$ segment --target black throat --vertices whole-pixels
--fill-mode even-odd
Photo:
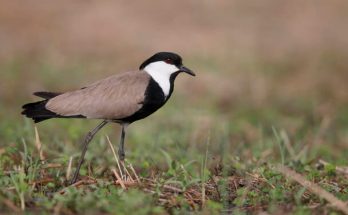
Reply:
[[[173,73],[170,77],[170,88],[168,96],[166,97],[162,89],[156,81],[151,77],[148,85],[145,92],[145,98],[143,102],[142,103],[143,106],[136,112],[132,115],[128,117],[121,119],[116,119],[119,121],[130,123],[144,118],[148,116],[156,111],[165,104],[170,97],[174,89],[174,83],[175,79],[179,73],[180,72],[175,72],[177,73]]]

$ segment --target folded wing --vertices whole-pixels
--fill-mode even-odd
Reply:
[[[88,118],[105,119],[121,119],[130,116],[140,109],[144,100],[146,89],[150,79],[150,77],[147,73],[139,71],[134,72],[129,72],[118,75],[115,75],[99,81],[81,89],[64,93],[53,98],[48,101],[45,107],[49,110],[62,116],[72,116],[81,115]]]

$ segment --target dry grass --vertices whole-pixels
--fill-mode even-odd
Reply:
[[[305,179],[305,177],[288,168],[284,166],[279,166],[275,169],[280,172],[286,177],[290,179],[294,180],[299,183],[305,188],[309,190],[315,194],[329,202],[332,206],[332,207],[336,208],[341,211],[345,214],[348,214],[348,207],[347,203],[344,202],[339,199],[316,184],[312,182]]]

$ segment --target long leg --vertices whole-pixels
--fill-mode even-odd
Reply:
[[[125,132],[127,125],[128,124],[121,124],[122,128],[120,140],[120,143],[118,153],[119,157],[121,161],[124,161],[125,157],[124,146],[125,133],[127,132]]]
[[[85,154],[87,150],[87,147],[89,143],[97,132],[104,126],[108,123],[107,122],[105,119],[104,121],[100,123],[100,124],[87,134],[84,140],[83,145],[82,151],[78,165],[76,169],[73,177],[71,181],[71,184],[74,184],[77,180],[81,166],[84,161]]]

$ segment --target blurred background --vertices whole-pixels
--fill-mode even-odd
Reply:
[[[196,149],[204,151],[207,138],[211,143],[214,156],[214,145],[222,141],[232,147],[231,152],[240,156],[261,153],[260,148],[274,139],[274,130],[279,131],[286,136],[297,151],[308,153],[315,157],[324,157],[329,160],[348,155],[348,65],[347,61],[348,53],[348,2],[336,0],[328,1],[213,1],[65,1],[1,1],[0,6],[0,146],[15,146],[22,137],[33,136],[33,123],[20,115],[22,104],[37,100],[31,93],[37,91],[64,91],[79,88],[98,79],[117,73],[137,68],[146,58],[159,51],[177,52],[183,57],[185,65],[196,72],[196,77],[181,75],[176,82],[176,88],[170,102],[150,118],[132,125],[127,145],[131,159],[139,149],[144,158],[149,158],[157,147],[178,149],[176,157]],[[52,144],[52,148],[48,149],[49,144],[62,141],[77,153],[78,141],[97,121],[69,120],[60,119],[47,121],[37,125],[44,141],[47,153],[63,150],[63,145]],[[116,144],[118,140],[118,126],[109,126],[103,134],[109,134]],[[142,143],[149,145],[148,149],[141,148]],[[151,144],[154,136],[157,144]]]

